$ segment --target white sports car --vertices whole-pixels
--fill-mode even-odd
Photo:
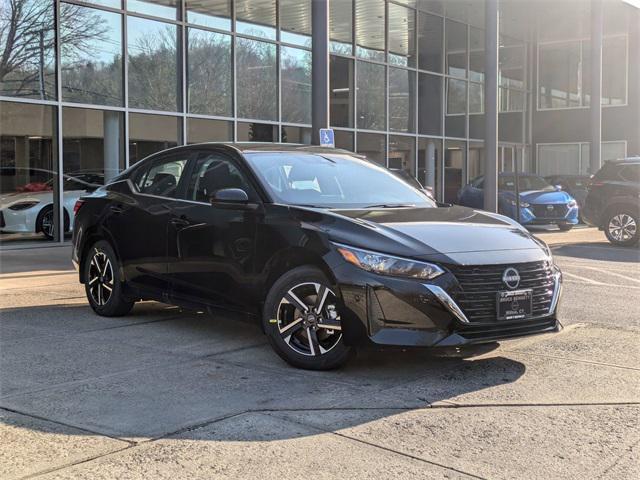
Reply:
[[[55,234],[54,229],[53,194],[53,180],[49,180],[35,191],[28,191],[0,194],[0,233],[43,233],[48,239],[53,239]],[[102,185],[104,181],[102,174],[92,173],[78,173],[64,176],[64,191],[63,198],[65,233],[73,229],[73,209],[76,201],[85,193]]]

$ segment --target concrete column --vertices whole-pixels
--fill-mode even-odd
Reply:
[[[319,145],[319,129],[329,127],[329,0],[314,0],[312,3],[312,26],[313,30],[312,41],[312,144]]]
[[[106,183],[117,175],[119,171],[121,148],[121,142],[120,113],[115,111],[104,111],[103,124],[104,142],[103,140],[104,150],[104,174]]]
[[[591,0],[591,66],[590,77],[591,81],[590,110],[590,163],[589,172],[593,174],[597,172],[601,166],[602,117],[602,109],[601,105],[602,91],[602,56],[603,34],[603,4],[602,0]]]
[[[497,212],[497,194],[498,158],[498,59],[499,37],[499,11],[498,0],[485,0],[485,100],[484,104],[485,110],[485,137],[484,142],[486,155],[484,173],[484,209],[493,212]]]

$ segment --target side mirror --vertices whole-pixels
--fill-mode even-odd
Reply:
[[[554,185],[555,190],[558,191],[562,191],[563,189],[561,185]]]
[[[247,194],[244,190],[237,188],[224,188],[226,189],[217,190],[210,198],[211,204],[220,203],[247,203],[249,199]]]
[[[213,207],[219,208],[242,209],[254,210],[258,208],[258,204],[249,202],[249,198],[247,194],[243,189],[235,188],[227,188],[216,191],[210,198],[210,202]]]

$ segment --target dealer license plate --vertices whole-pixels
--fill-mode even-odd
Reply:
[[[524,319],[530,317],[532,313],[532,289],[523,289],[525,290],[503,291],[497,292],[497,316],[498,320],[509,320]]]

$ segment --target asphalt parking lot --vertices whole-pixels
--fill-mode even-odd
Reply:
[[[138,304],[131,315],[113,320],[93,315],[69,263],[70,247],[57,247],[2,251],[0,281],[0,479],[37,476],[47,478],[476,478],[640,478],[640,250],[611,247],[594,228],[564,233],[540,233],[551,246],[565,277],[561,333],[509,341],[487,354],[470,359],[435,358],[422,351],[363,351],[344,369],[332,372],[304,372],[287,367],[268,347],[257,326],[149,302]]]

